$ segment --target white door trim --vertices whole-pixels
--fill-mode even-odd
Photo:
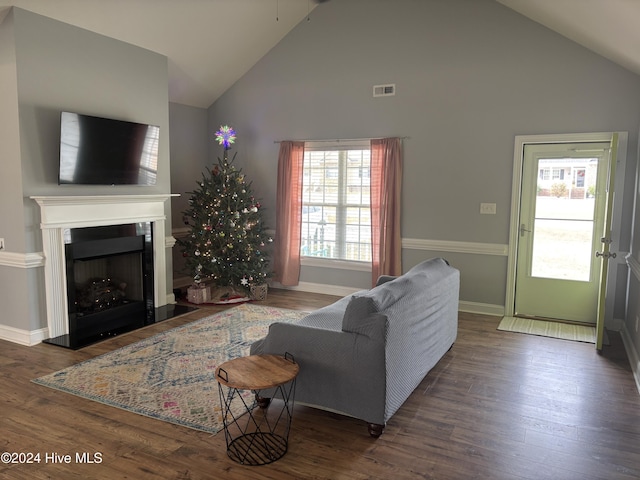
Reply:
[[[512,189],[507,280],[507,289],[505,297],[505,316],[514,316],[514,310],[516,279],[516,265],[520,218],[519,220],[522,176],[524,145],[528,144],[555,143],[606,142],[610,142],[614,132],[598,132],[596,133],[555,134],[531,135],[519,135],[515,136]],[[615,198],[612,223],[612,232],[621,232],[622,216],[622,198],[624,198],[624,175],[626,167],[628,132],[618,132],[619,137],[617,166],[615,184]],[[606,309],[605,324],[612,325],[617,275],[615,275],[618,263],[625,259],[620,255],[614,260],[610,260],[608,276],[608,288],[606,300]],[[611,252],[620,252],[620,237],[616,235],[611,246]]]

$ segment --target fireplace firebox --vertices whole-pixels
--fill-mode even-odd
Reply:
[[[64,229],[67,293],[67,304],[69,320],[69,334],[44,341],[50,343],[77,348],[111,336],[133,330],[155,322],[154,293],[154,273],[152,227],[150,222],[143,223]]]

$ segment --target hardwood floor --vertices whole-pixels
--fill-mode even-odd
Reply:
[[[30,380],[226,308],[213,306],[76,351],[44,344],[27,348],[0,340],[0,452],[40,453],[40,464],[0,464],[0,477],[11,479],[347,479],[555,479],[640,479],[640,398],[618,333],[609,332],[611,343],[600,356],[592,345],[495,330],[500,318],[461,313],[458,340],[390,421],[380,439],[369,438],[364,422],[298,405],[295,409],[288,453],[273,465],[244,468],[226,457],[223,433],[212,435],[151,419],[34,384]],[[335,301],[335,297],[271,289],[264,304],[307,311]],[[85,453],[100,463],[76,463],[76,453]],[[71,455],[71,463],[61,463],[64,455]]]

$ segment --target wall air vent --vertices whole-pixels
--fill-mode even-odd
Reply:
[[[396,88],[395,84],[388,84],[384,85],[377,85],[373,86],[373,97],[391,96],[395,95]]]

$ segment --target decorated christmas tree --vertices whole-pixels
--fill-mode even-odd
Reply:
[[[264,285],[270,274],[269,257],[264,248],[271,240],[262,221],[261,204],[253,195],[251,186],[242,171],[234,166],[235,154],[229,159],[229,151],[236,138],[235,131],[227,126],[221,126],[215,138],[224,148],[223,158],[211,169],[207,168],[198,184],[199,188],[190,193],[189,207],[184,213],[191,231],[185,238],[177,240],[185,258],[185,266],[193,277],[195,287],[204,287],[204,282],[210,280],[219,293],[211,293],[211,298],[231,298],[249,295],[251,286]]]

